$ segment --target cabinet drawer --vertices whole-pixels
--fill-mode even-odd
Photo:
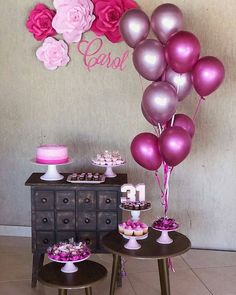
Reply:
[[[56,217],[57,229],[60,230],[74,230],[75,228],[75,213],[73,212],[58,212],[56,213]]]
[[[117,213],[113,212],[99,212],[98,215],[98,229],[101,230],[110,230],[117,229]]]
[[[106,210],[116,210],[117,206],[117,192],[115,191],[98,191],[98,201],[99,209]]]
[[[78,209],[81,210],[95,210],[96,208],[96,192],[94,191],[78,191],[78,195],[77,193],[78,199]]]
[[[87,245],[91,251],[95,251],[96,249],[96,232],[79,232],[79,241],[83,241],[86,242]]]
[[[96,230],[96,212],[79,212],[78,215],[77,219],[78,221],[78,229],[81,230]]]
[[[53,231],[51,232],[38,231],[37,233],[36,231],[36,240],[37,248],[46,248],[55,243],[54,233]]]
[[[36,212],[35,215],[35,222],[36,230],[54,230],[54,212],[40,211],[42,212]]]
[[[35,191],[34,194],[34,198],[35,206],[36,210],[53,210],[54,208],[54,192],[52,191]]]
[[[74,210],[75,208],[75,191],[57,191],[56,194],[56,209],[59,210]]]
[[[73,238],[75,242],[76,240],[76,233],[71,231],[60,232],[60,231],[56,233],[56,242],[69,242],[69,240]]]

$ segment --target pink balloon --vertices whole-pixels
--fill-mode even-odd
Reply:
[[[150,24],[148,16],[141,10],[139,9],[131,9],[126,11],[123,15],[120,20],[119,26],[120,32],[124,40],[130,47],[135,48],[138,43],[143,40],[147,38],[150,28]]]
[[[168,3],[159,6],[155,9],[152,15],[151,20],[151,25],[152,29],[160,41],[165,44],[171,36],[181,30],[182,30],[183,26],[183,15],[180,9],[175,5]]]
[[[181,101],[191,92],[192,86],[192,77],[190,72],[181,74],[176,72],[169,67],[168,67],[164,73],[162,78],[163,80],[168,82],[174,86],[177,92],[177,94],[179,101]]]
[[[180,31],[171,37],[168,42],[166,46],[166,55],[167,61],[171,68],[178,73],[184,73],[192,71],[193,66],[195,65],[199,57],[200,53],[200,45],[199,41],[196,36],[189,32],[185,31]]]
[[[163,132],[160,137],[159,142],[159,143],[161,154],[165,162],[170,166],[175,166],[182,162],[187,156],[189,153],[191,149],[191,138],[187,131],[180,127],[170,127],[163,131]]]
[[[133,140],[131,144],[131,152],[134,159],[137,163],[143,167],[148,170],[156,170],[161,166],[162,162],[162,158],[159,149],[159,142],[158,137],[151,133],[139,133]]]
[[[192,73],[192,78],[194,87],[197,92],[200,96],[207,96],[213,92],[220,86],[224,79],[225,75],[225,71],[223,63],[218,59],[215,57],[211,56],[207,56],[200,59],[199,60],[195,66]]]
[[[134,50],[133,55],[133,62],[136,69],[139,73],[142,76],[146,79],[152,81],[157,81],[164,71],[166,66],[166,62],[165,57],[163,45],[158,41],[153,39],[148,39],[139,43]]]
[[[147,121],[151,124],[155,126],[155,123],[145,110],[141,102],[141,110],[143,115]]]
[[[167,82],[154,82],[147,87],[143,95],[142,104],[145,111],[154,123],[156,126],[158,123],[163,124],[165,123],[175,114],[178,102],[178,97],[177,97],[175,88],[171,84]]]
[[[186,115],[184,114],[176,114],[174,118],[174,122],[173,126],[181,127],[182,128],[189,133],[190,136],[193,137],[195,133],[195,125],[192,119]],[[171,127],[171,124],[172,120],[169,120],[167,123],[167,127]]]

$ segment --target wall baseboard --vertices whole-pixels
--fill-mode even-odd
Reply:
[[[0,225],[0,236],[12,236],[27,237],[31,237],[31,227],[21,226],[16,226]]]

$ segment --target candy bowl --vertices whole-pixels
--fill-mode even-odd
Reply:
[[[67,273],[73,273],[77,271],[78,271],[78,267],[73,263],[81,262],[89,258],[91,254],[90,250],[89,249],[86,244],[82,242],[78,243],[72,242],[74,243],[63,243],[61,242],[52,246],[47,249],[48,257],[50,260],[56,262],[65,264],[61,269],[62,272]]]
[[[174,241],[169,237],[169,232],[178,230],[180,226],[175,220],[175,219],[165,217],[161,217],[155,221],[154,222],[152,226],[153,229],[161,232],[161,236],[155,241],[161,244],[170,244]]]

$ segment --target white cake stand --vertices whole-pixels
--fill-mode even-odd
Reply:
[[[31,162],[34,164],[41,166],[46,166],[48,167],[46,173],[41,176],[40,178],[41,180],[50,181],[56,181],[61,180],[65,177],[64,176],[60,174],[57,170],[57,166],[67,165],[72,163],[72,160],[70,159],[69,158],[68,162],[60,164],[43,164],[36,162],[36,159],[32,159]]]
[[[134,210],[128,209],[123,208],[121,204],[119,207],[119,208],[125,211],[129,211],[131,214],[131,219],[132,221],[136,221],[140,220],[140,216],[141,212],[144,212],[152,209],[151,205],[149,208],[145,209]]]
[[[114,173],[113,168],[117,167],[122,166],[126,163],[125,162],[121,164],[110,165],[106,164],[108,165],[102,165],[96,164],[93,162],[92,161],[92,165],[99,167],[106,168],[106,170],[104,174],[105,177],[109,178],[113,178],[117,176],[117,175],[118,174]]]
[[[136,241],[138,240],[142,240],[147,238],[148,237],[148,233],[144,234],[146,235],[138,236],[128,236],[124,234],[121,234],[124,238],[129,240],[128,243],[125,244],[124,247],[125,248],[129,250],[137,250],[141,248],[141,245]]]
[[[52,261],[59,263],[63,263],[65,264],[61,269],[62,272],[67,273],[73,273],[78,271],[78,267],[73,264],[76,263],[81,262],[86,260],[91,256],[89,255],[85,258],[80,260],[74,261],[61,261],[55,260],[49,257],[48,258]]]
[[[157,243],[164,244],[170,244],[174,241],[169,237],[168,233],[172,231],[175,231],[179,229],[179,225],[178,227],[174,229],[166,230],[159,229],[152,227],[154,230],[159,231],[161,232],[161,236],[156,240]]]

